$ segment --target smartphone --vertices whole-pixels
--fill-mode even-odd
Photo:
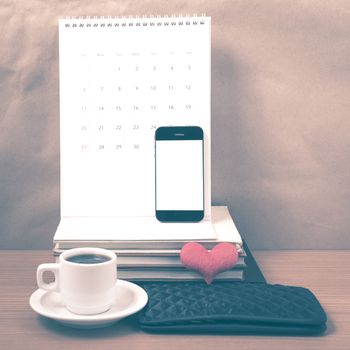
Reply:
[[[155,204],[156,218],[162,222],[197,222],[203,219],[204,215],[204,151],[203,130],[197,126],[177,126],[175,127],[160,127],[156,129],[155,136]]]

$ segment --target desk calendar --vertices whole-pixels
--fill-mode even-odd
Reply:
[[[144,18],[89,18],[63,19],[59,21],[60,87],[61,181],[61,217],[71,217],[155,218],[155,185],[154,134],[157,127],[171,125],[199,125],[205,132],[205,216],[210,219],[211,198],[210,193],[210,17],[148,17]]]

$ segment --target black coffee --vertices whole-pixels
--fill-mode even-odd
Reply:
[[[75,255],[68,258],[66,260],[73,263],[84,264],[97,264],[106,262],[110,260],[111,260],[108,256],[95,254],[83,254],[79,255]]]

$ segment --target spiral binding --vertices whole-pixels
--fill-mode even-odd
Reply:
[[[75,17],[73,16],[64,18],[65,22],[63,27],[70,28],[92,28],[131,27],[156,27],[166,26],[164,27],[173,26],[191,26],[204,25],[206,16],[204,13],[200,17],[196,14],[192,15],[186,14],[185,16],[172,14],[171,16],[164,16],[144,15],[141,17],[137,15],[135,16],[109,16],[107,17],[103,16],[99,17],[97,16],[85,16]]]

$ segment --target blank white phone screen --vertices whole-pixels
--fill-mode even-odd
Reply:
[[[203,175],[203,140],[158,140],[156,143],[156,210],[204,210]]]

